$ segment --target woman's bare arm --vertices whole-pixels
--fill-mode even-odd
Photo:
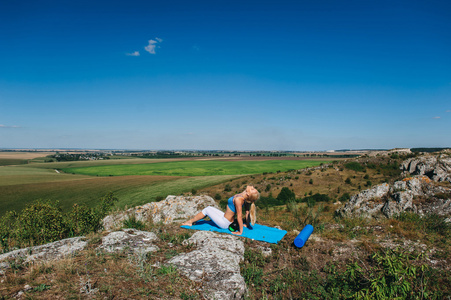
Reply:
[[[244,200],[242,197],[235,199],[235,204],[237,221],[239,226],[239,231],[231,232],[234,234],[241,235],[243,232],[243,228],[242,211],[242,207]]]

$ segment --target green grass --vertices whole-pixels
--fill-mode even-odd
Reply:
[[[78,161],[56,162],[48,162],[46,163],[42,162],[36,162],[29,165],[35,168],[54,169],[72,168],[85,167],[99,166],[112,165],[119,165],[142,164],[146,164],[167,162],[177,160],[175,159],[158,159],[136,158],[126,158],[122,159],[97,160],[89,161]]]
[[[85,179],[89,176],[58,173],[52,169],[48,169],[34,168],[29,165],[24,166],[4,166],[0,167],[0,186],[6,186],[26,184],[39,183],[51,182],[64,181],[71,181],[81,179]],[[2,199],[1,194],[0,199]]]
[[[229,176],[186,177],[162,176],[155,177],[151,176],[99,177],[69,181],[44,182],[36,183],[8,185],[0,186],[0,216],[9,210],[14,210],[19,211],[25,207],[25,205],[38,199],[44,199],[54,201],[59,201],[64,211],[68,211],[74,203],[85,204],[90,207],[94,207],[102,196],[111,191],[119,200],[117,204],[120,207],[141,205],[150,202],[155,201],[158,196],[164,198],[168,195],[179,195],[190,191],[193,189],[200,189],[207,186],[222,183],[238,176],[229,175]]]
[[[64,210],[69,210],[74,203],[85,204],[93,208],[102,196],[112,191],[119,200],[119,207],[141,205],[169,195],[178,195],[210,186],[223,183],[246,174],[282,171],[290,169],[298,169],[320,164],[322,161],[286,160],[251,161],[210,160],[206,161],[196,160],[163,160],[137,159],[123,159],[123,160],[67,162],[55,163],[38,163],[14,166],[0,166],[0,216],[9,210],[19,211],[24,208],[26,204],[38,199],[59,201]],[[79,168],[64,170],[86,174],[77,174],[57,173],[55,169],[61,169],[75,165]],[[117,165],[103,165],[111,162]]]
[[[15,165],[27,164],[28,162],[28,160],[24,159],[1,159],[0,157],[0,166]]]
[[[205,176],[249,174],[254,174],[268,172],[286,171],[292,169],[300,169],[319,165],[325,161],[288,160],[243,161],[207,160],[209,161],[186,161],[168,162],[148,164],[119,165],[97,166],[77,168],[63,168],[63,172],[95,176],[116,176],[139,175],[179,176]]]

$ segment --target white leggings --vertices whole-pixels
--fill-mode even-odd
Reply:
[[[231,222],[223,216],[225,213],[218,209],[214,207],[209,206],[202,210],[202,212],[204,215],[209,217],[215,224],[221,228],[226,229],[233,222]]]

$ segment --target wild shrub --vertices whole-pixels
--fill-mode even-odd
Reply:
[[[265,197],[261,196],[259,200],[255,202],[255,205],[259,208],[263,209],[269,207],[284,205],[285,204],[283,201],[273,198],[272,195],[267,196],[269,197]],[[226,203],[227,205],[227,202]]]
[[[353,170],[357,172],[361,172],[365,170],[365,167],[360,164],[361,163],[355,162],[351,162],[344,164],[344,167],[348,169]]]
[[[6,251],[12,247],[21,247],[33,245],[38,245],[73,236],[98,231],[102,226],[101,221],[108,213],[113,205],[117,200],[112,193],[109,193],[101,198],[98,206],[94,208],[89,208],[84,205],[74,205],[71,211],[64,213],[58,203],[47,200],[37,200],[29,204],[19,213],[12,211],[6,213],[0,220],[0,238],[1,251]]]
[[[15,224],[17,217],[17,213],[14,211],[9,211],[1,218],[0,219],[0,244],[2,251],[0,251],[0,253],[3,252],[9,251],[9,240],[15,236]]]
[[[38,200],[28,205],[27,205],[18,217],[15,226],[15,237],[27,245],[37,245],[61,239],[67,236],[70,231],[68,226],[64,221],[63,213],[57,202],[53,203],[47,200]]]
[[[99,214],[93,209],[89,208],[85,205],[74,204],[71,211],[67,214],[66,221],[71,233],[69,234],[72,236],[82,235],[99,230],[101,226],[100,222],[103,217]]]
[[[337,273],[326,288],[326,290],[333,288],[338,289],[343,295],[349,295],[355,299],[421,299],[434,298],[429,290],[427,277],[425,275],[429,267],[420,261],[422,257],[418,256],[416,257],[409,253],[405,253],[391,250],[377,252],[370,256],[370,268],[364,267],[360,265],[356,262],[348,264],[346,270],[341,273]]]
[[[295,193],[288,188],[287,187],[283,187],[277,197],[277,200],[281,201],[282,203],[286,203],[291,200],[294,200],[296,196],[295,197]]]
[[[265,192],[269,192],[271,188],[271,185],[269,184],[267,184],[265,190]]]
[[[349,200],[350,200],[350,194],[348,193],[344,193],[338,200],[341,202],[345,202]]]
[[[226,184],[224,188],[225,193],[226,192],[230,192],[232,189],[230,185],[231,184]]]
[[[318,202],[328,202],[332,200],[327,194],[324,194],[316,193],[310,196],[304,197],[302,200],[302,202],[307,202],[307,203],[311,202],[315,203]]]

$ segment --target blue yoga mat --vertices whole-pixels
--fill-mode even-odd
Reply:
[[[223,229],[218,227],[214,222],[210,221],[201,220],[195,223],[197,224],[190,226],[180,226],[183,228],[197,230],[213,231],[218,232],[231,234],[236,236],[240,236],[248,238],[255,240],[267,242],[276,244],[286,235],[287,231],[275,228],[257,224],[254,225],[252,230],[245,227],[243,229],[243,235],[237,235],[233,234],[227,229]]]

